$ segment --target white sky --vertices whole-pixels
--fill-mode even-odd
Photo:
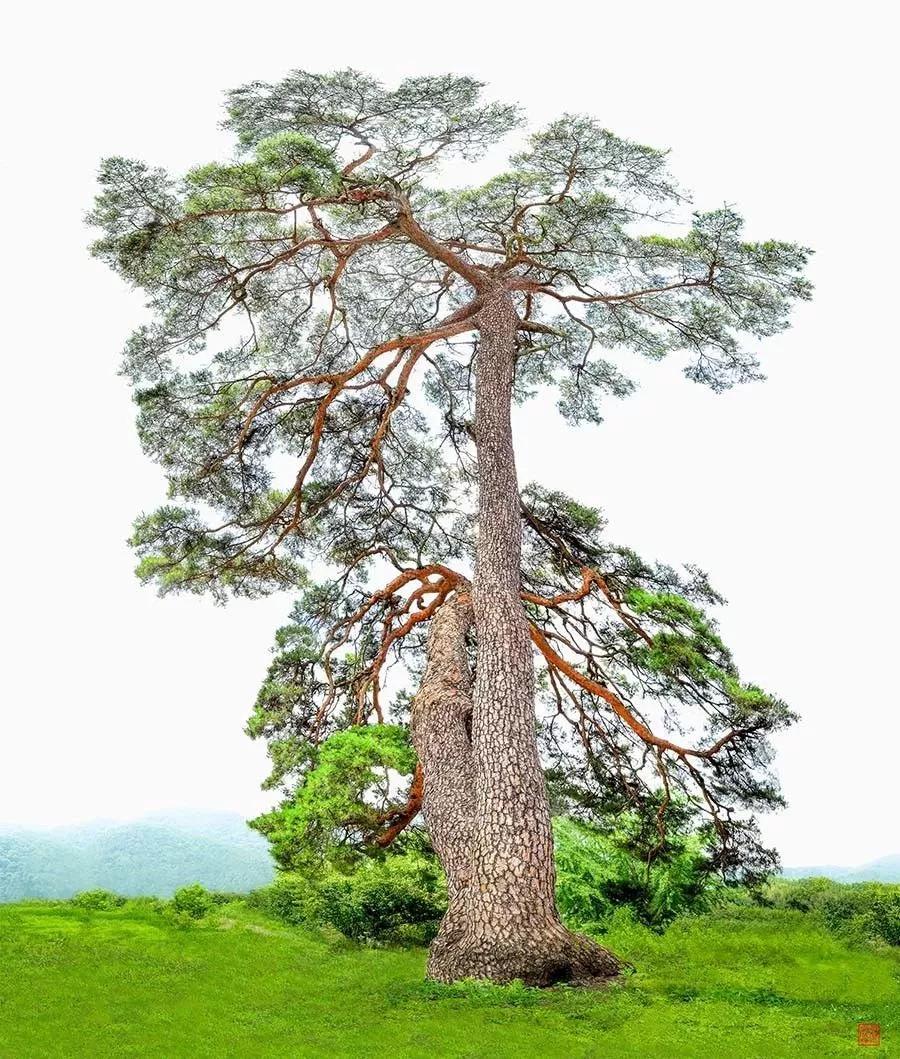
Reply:
[[[891,668],[897,641],[896,485],[898,365],[896,327],[896,136],[895,27],[888,26],[890,4],[856,2],[852,19],[821,3],[502,5],[480,2],[307,5],[294,3],[18,4],[6,18],[2,65],[7,163],[2,167],[4,307],[2,591],[5,632],[0,707],[0,821],[50,824],[191,805],[259,812],[265,752],[241,733],[287,599],[216,606],[207,600],[158,598],[137,584],[126,540],[134,514],[162,500],[162,476],[138,451],[127,384],[117,376],[119,351],[140,310],[140,300],[88,254],[82,216],[91,203],[95,167],[102,154],[129,154],[178,170],[228,151],[218,126],[222,91],[253,79],[275,80],[294,66],[322,70],[351,65],[391,81],[413,73],[466,72],[489,82],[491,95],[523,104],[538,124],[567,109],[592,113],[620,135],[672,149],[671,168],[701,208],[734,202],[747,216],[750,234],[811,244],[816,299],[796,313],[794,329],[763,347],[769,381],[716,396],[682,379],[674,363],[647,373],[637,396],[608,406],[604,426],[576,432],[533,408],[518,423],[521,479],[539,478],[606,509],[613,537],[659,559],[697,561],[731,602],[721,621],[745,675],[781,693],[803,716],[779,742],[779,768],[791,808],[767,821],[765,832],[789,864],[857,862],[900,850],[896,811],[900,710]]]

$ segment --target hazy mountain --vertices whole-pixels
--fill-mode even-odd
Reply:
[[[148,895],[167,897],[179,887],[196,881],[211,889],[245,892],[268,883],[275,874],[266,841],[236,813],[193,810],[154,813],[134,822],[100,820],[81,825],[43,829],[29,829],[0,824],[0,902],[36,898],[65,898],[85,889],[104,888],[129,896]],[[781,873],[788,878],[825,876],[840,882],[884,881],[900,883],[900,853],[857,867],[826,865],[787,867]]]
[[[858,867],[845,867],[830,865],[809,866],[785,868],[782,872],[783,876],[789,878],[818,877],[823,876],[839,882],[859,882],[874,881],[900,883],[900,854],[886,856]]]
[[[33,898],[65,898],[85,889],[104,888],[129,896],[147,895],[168,896],[179,887],[197,881],[211,889],[242,892],[267,884],[274,874],[266,840],[248,828],[241,816],[231,813],[183,810],[152,815],[133,822],[97,821],[82,825],[45,829],[0,828],[0,902]]]

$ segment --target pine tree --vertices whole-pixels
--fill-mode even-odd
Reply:
[[[299,784],[332,732],[384,721],[387,664],[409,658],[422,677],[409,716],[419,764],[405,803],[368,821],[386,844],[421,810],[447,876],[450,905],[429,959],[429,976],[444,981],[470,976],[541,984],[612,976],[620,966],[612,953],[564,928],[556,911],[550,814],[537,730],[549,765],[581,787],[615,785],[633,800],[659,788],[659,834],[675,789],[688,791],[718,832],[724,869],[760,855],[751,812],[780,797],[769,774],[767,733],[792,719],[783,702],[742,680],[703,605],[718,601],[701,571],[653,565],[606,541],[599,513],[539,486],[519,489],[511,428],[511,404],[553,387],[567,421],[598,421],[601,397],[626,395],[634,386],[618,364],[628,350],[656,360],[673,351],[686,358],[686,376],[718,390],[762,376],[743,340],[780,332],[794,300],[809,297],[805,249],[782,241],[746,242],[738,213],[724,207],[671,226],[685,200],[666,171],[664,153],[617,137],[588,117],[566,115],[530,137],[505,170],[481,185],[458,189],[440,182],[445,159],[474,159],[521,124],[517,108],[481,101],[481,84],[463,76],[416,77],[392,90],[352,69],[325,76],[297,71],[275,86],[256,82],[229,93],[227,126],[238,138],[234,160],[195,167],[179,179],[124,157],[104,160],[92,222],[103,231],[93,251],[147,295],[152,319],[128,340],[123,361],[135,388],[141,442],[169,477],[170,503],[135,523],[140,577],[162,590],[254,595],[291,587],[303,594],[250,726],[271,741],[276,783]]]

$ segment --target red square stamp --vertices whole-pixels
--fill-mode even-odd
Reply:
[[[881,1033],[880,1024],[876,1023],[858,1023],[857,1028],[857,1041],[859,1046],[869,1046],[876,1047],[880,1045],[881,1041]]]

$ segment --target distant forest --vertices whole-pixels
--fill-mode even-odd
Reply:
[[[0,829],[0,903],[32,898],[66,898],[87,889],[104,888],[126,896],[150,895],[168,897],[179,887],[198,881],[209,889],[245,892],[271,882],[274,872],[266,840],[250,829],[238,814],[182,812],[156,815],[131,823],[98,822],[79,826],[41,830]]]

